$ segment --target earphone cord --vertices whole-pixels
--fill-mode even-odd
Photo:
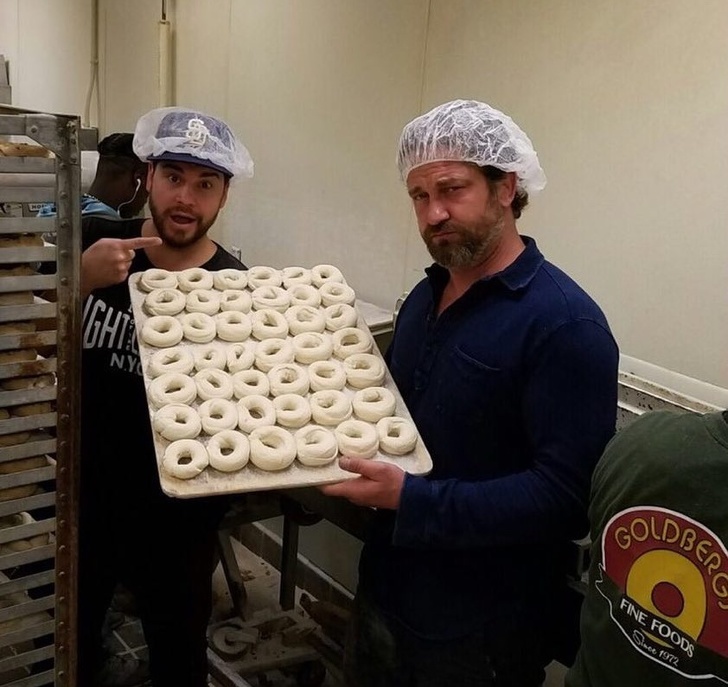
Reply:
[[[123,206],[131,204],[133,202],[137,195],[141,186],[141,179],[137,179],[136,187],[134,193],[130,199],[121,203],[116,209],[117,213],[121,214],[120,211]]]

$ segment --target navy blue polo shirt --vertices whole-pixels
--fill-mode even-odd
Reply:
[[[399,511],[378,511],[373,532],[362,553],[360,584],[382,609],[422,636],[434,638],[454,638],[515,617],[519,623],[538,624],[552,611],[557,592],[564,586],[570,540],[587,534],[586,513],[592,470],[616,427],[618,349],[601,309],[570,277],[544,259],[533,240],[524,236],[525,250],[503,272],[481,279],[438,317],[436,308],[448,280],[448,271],[434,264],[403,304],[386,361],[434,462],[430,476],[406,476]]]

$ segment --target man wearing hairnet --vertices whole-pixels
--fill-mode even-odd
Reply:
[[[509,117],[481,102],[454,100],[408,123],[401,136],[397,163],[412,201],[421,234],[435,263],[403,303],[386,361],[434,462],[429,476],[411,476],[390,464],[342,458],[342,466],[361,477],[322,490],[377,509],[373,528],[362,552],[358,593],[347,654],[348,684],[359,686],[445,687],[454,686],[536,687],[544,681],[544,668],[555,656],[568,663],[573,656],[579,609],[566,584],[575,549],[571,541],[587,532],[586,510],[592,469],[616,426],[618,350],[602,311],[573,280],[544,258],[533,239],[519,234],[516,224],[530,197],[545,187],[545,177],[529,138]],[[570,631],[572,646],[563,646]]]
[[[79,532],[79,687],[137,684],[143,672],[120,659],[102,662],[99,631],[116,582],[122,582],[135,596],[149,652],[149,669],[154,687],[207,687],[206,630],[211,610],[211,587],[216,530],[227,504],[221,499],[176,500],[163,495],[160,487],[128,285],[128,275],[155,267],[172,271],[196,267],[214,270],[245,267],[206,235],[227,199],[232,178],[252,176],[253,164],[248,152],[224,121],[196,111],[179,108],[163,108],[146,113],[137,123],[133,144],[136,155],[147,164],[146,180],[151,218],[114,221],[97,217],[84,218],[81,287],[83,299],[81,494]]]

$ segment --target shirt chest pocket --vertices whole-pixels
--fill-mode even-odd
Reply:
[[[473,353],[457,346],[447,352],[443,352],[443,357],[436,366],[436,380],[438,412],[444,416],[451,418],[457,425],[466,426],[473,424],[479,424],[485,420],[491,421],[500,416],[513,395],[509,375],[507,371],[482,360]]]

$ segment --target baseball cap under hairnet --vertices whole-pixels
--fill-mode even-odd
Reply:
[[[133,145],[135,153],[143,161],[165,160],[191,163],[208,167],[230,176],[253,177],[253,162],[247,149],[233,133],[226,123],[215,117],[190,109],[175,107],[153,109],[138,120],[135,131]]]
[[[484,103],[471,100],[456,100],[444,104],[415,119],[405,126],[400,138],[397,162],[402,179],[406,181],[409,174],[414,168],[436,161],[456,161],[473,163],[479,166],[491,166],[507,172],[515,172],[517,177],[517,187],[531,194],[541,191],[546,184],[546,178],[529,138],[508,116]]]

